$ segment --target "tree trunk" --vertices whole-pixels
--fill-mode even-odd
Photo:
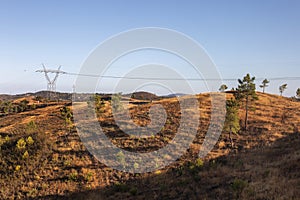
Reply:
[[[231,135],[232,135],[232,131],[230,129],[229,135],[230,145],[231,143],[231,148],[233,148],[233,141]]]
[[[263,87],[263,93],[265,93],[265,87]]]
[[[248,108],[249,104],[248,106],[249,100],[247,95],[246,100],[246,108],[245,121],[245,125],[244,123],[245,130],[247,130],[248,120]]]

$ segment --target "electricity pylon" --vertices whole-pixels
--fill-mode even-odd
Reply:
[[[51,93],[56,93],[56,84],[59,74],[66,74],[66,72],[60,70],[61,68],[61,66],[59,66],[57,70],[46,69],[46,67],[42,63],[43,69],[41,70],[37,70],[36,72],[44,73],[46,78],[47,84],[48,97],[50,100]],[[49,73],[54,73],[55,75],[53,79],[51,80],[48,74]]]

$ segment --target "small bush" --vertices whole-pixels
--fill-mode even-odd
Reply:
[[[202,159],[198,158],[197,160],[196,158],[195,165],[195,166],[199,168],[203,167],[204,163]]]
[[[34,141],[32,137],[30,135],[26,140],[27,144],[30,146],[34,144]]]
[[[129,191],[130,194],[134,196],[136,195],[138,191],[136,187],[132,187]]]
[[[116,192],[120,192],[124,193],[129,191],[130,189],[131,188],[127,185],[122,183],[116,183],[115,187],[114,185],[114,189]]]
[[[1,148],[1,147],[4,143],[4,139],[3,141],[1,134],[0,136],[0,150]]]
[[[232,184],[232,189],[235,191],[241,191],[247,186],[247,182],[240,179],[235,179]]]
[[[25,159],[23,160],[28,159],[29,155],[28,151],[25,151],[22,157],[22,159]]]
[[[125,168],[126,161],[125,160],[125,156],[123,152],[121,151],[120,151],[116,154],[116,158],[118,162],[120,162]]]
[[[92,181],[93,175],[93,173],[92,172],[88,172],[85,176],[85,180],[88,182]]]
[[[138,163],[134,163],[134,169],[138,169],[139,168],[139,164]]]
[[[122,97],[120,93],[114,95],[112,95],[111,100],[111,104],[113,108],[113,110],[118,112],[119,111],[123,110],[123,106],[121,102],[121,97]]]
[[[20,164],[19,166],[18,164],[15,168],[15,171],[19,171],[21,168]]]
[[[69,176],[69,180],[72,181],[77,181],[78,177],[78,173],[76,172],[72,172]]]
[[[6,141],[4,142],[9,142],[10,141],[10,137],[7,135],[4,140]]]
[[[16,146],[18,150],[22,150],[26,148],[26,140],[25,142],[24,138],[22,138],[18,140]]]
[[[27,125],[26,128],[26,132],[27,134],[31,134],[37,132],[37,126],[35,122],[34,121],[30,121]]]

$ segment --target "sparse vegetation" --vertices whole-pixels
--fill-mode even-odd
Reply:
[[[27,111],[34,110],[37,108],[35,104],[32,104],[30,105],[28,100],[24,99],[19,102],[5,101],[1,101],[0,99],[0,113],[7,114],[5,115],[10,114],[19,113]]]
[[[238,116],[244,116],[245,110],[239,108],[238,103],[244,106],[245,100],[236,101],[233,94],[227,92],[227,112],[224,132],[212,152],[202,159],[197,157],[200,148],[209,123],[211,109],[208,95],[202,94],[198,96],[200,102],[201,116],[200,120],[201,126],[193,143],[185,154],[169,166],[151,173],[140,174],[128,173],[112,169],[96,160],[85,148],[77,134],[69,135],[67,144],[63,137],[68,128],[66,124],[66,118],[72,120],[72,113],[67,103],[58,103],[24,113],[2,116],[0,123],[0,199],[6,199],[10,197],[17,199],[41,199],[45,198],[54,199],[95,199],[99,198],[108,199],[144,199],[148,197],[153,197],[169,199],[214,199],[218,197],[225,199],[264,199],[271,198],[275,199],[279,195],[286,199],[297,199],[299,192],[293,188],[281,187],[288,182],[297,182],[298,154],[299,145],[296,132],[299,125],[299,102],[267,94],[258,94],[260,98],[255,104],[257,110],[252,112],[249,105],[249,121],[247,134],[241,130],[238,137],[233,137],[235,149],[231,150],[227,149],[228,133],[234,134],[238,132],[239,126]],[[166,110],[168,116],[166,124],[159,133],[147,138],[140,138],[127,136],[116,126],[109,108],[109,102],[105,100],[106,105],[103,113],[99,110],[99,120],[104,133],[116,146],[132,152],[148,152],[157,150],[170,143],[174,137],[179,125],[181,115],[178,103],[175,99],[170,98],[161,101]],[[145,124],[150,104],[135,105],[131,104],[130,109],[132,117],[138,125]],[[127,163],[124,155],[121,151],[112,156],[125,167]],[[289,119],[282,122],[280,115],[286,112]],[[103,101],[100,97],[95,106],[100,108]],[[162,164],[154,158],[154,162],[158,168]],[[138,171],[141,166],[136,163],[132,166]],[[285,136],[286,140],[282,142],[278,134]],[[171,155],[165,154],[161,156],[166,158]],[[197,117],[191,115],[191,121]],[[268,193],[264,192],[268,186]],[[296,138],[291,138],[291,133]]]
[[[31,192],[32,188],[28,189],[27,193],[23,193],[20,189],[25,187],[31,181],[36,180],[36,175],[33,173],[38,173],[38,169],[42,167],[47,159],[48,155],[50,155],[52,151],[50,140],[47,140],[42,134],[37,132],[33,133],[32,132],[28,133],[25,132],[23,136],[14,136],[5,139],[1,146],[0,155],[0,184],[2,188],[6,188],[7,189],[0,192],[0,199],[6,199],[11,196],[12,197],[16,195],[24,198],[23,194],[31,196],[35,196],[37,191]],[[13,190],[6,190],[10,188],[16,188]]]
[[[74,127],[73,122],[73,116],[72,112],[70,108],[66,106],[64,106],[64,107],[60,109],[61,115],[63,118],[65,122],[65,125],[69,132],[70,133],[72,128]]]

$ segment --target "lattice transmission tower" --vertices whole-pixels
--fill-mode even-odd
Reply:
[[[47,69],[46,68],[44,64],[42,64],[43,69],[42,70],[38,70],[35,72],[44,73],[47,83],[48,98],[50,99],[51,98],[51,94],[56,93],[56,84],[59,74],[66,74],[66,72],[60,70],[61,68],[61,66],[59,66],[57,70]],[[55,74],[54,78],[52,79],[50,78],[49,73],[51,73]]]

